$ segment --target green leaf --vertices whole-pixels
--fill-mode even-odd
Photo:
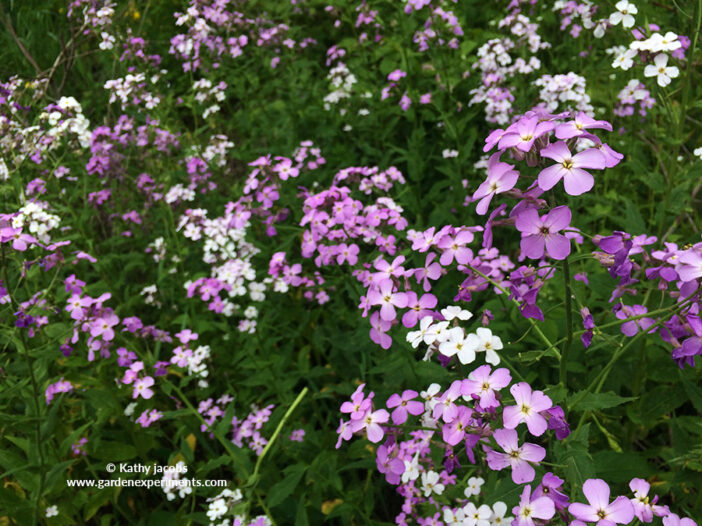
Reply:
[[[284,501],[288,496],[292,494],[295,488],[296,488],[305,472],[306,468],[304,464],[300,463],[285,469],[286,476],[279,482],[271,487],[267,496],[267,501],[270,507],[276,506]]]
[[[569,410],[588,411],[606,409],[618,406],[636,399],[635,397],[622,397],[612,392],[608,392],[606,393],[587,393],[583,398],[573,405],[569,406]],[[572,400],[577,400],[581,392],[579,392],[572,395]]]

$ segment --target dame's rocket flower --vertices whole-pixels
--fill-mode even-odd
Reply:
[[[536,209],[530,208],[522,210],[516,217],[515,226],[522,234],[520,247],[524,255],[532,259],[541,259],[544,255],[544,250],[551,257],[558,260],[564,260],[570,253],[570,242],[567,237],[559,232],[569,227],[572,215],[570,209],[566,206],[560,206],[553,209],[546,215],[540,217]]]
[[[580,195],[591,190],[594,185],[594,177],[584,169],[604,169],[606,165],[604,154],[598,148],[592,148],[573,155],[564,141],[558,141],[541,150],[541,156],[549,158],[557,162],[557,164],[547,167],[538,174],[538,186],[545,191],[549,190],[553,187],[562,179],[566,193],[575,196]]]

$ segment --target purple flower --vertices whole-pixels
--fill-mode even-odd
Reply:
[[[468,379],[462,381],[462,396],[468,396],[475,395],[479,397],[479,405],[485,409],[499,406],[495,392],[509,385],[511,378],[509,371],[505,368],[496,369],[491,375],[491,368],[488,364],[479,367],[470,373]]]
[[[565,418],[564,410],[559,406],[554,406],[544,412],[546,418],[548,423],[548,429],[555,430],[556,437],[558,440],[562,440],[566,438],[570,435],[570,428]]]
[[[554,475],[551,472],[547,472],[543,477],[540,485],[534,490],[533,497],[537,497],[546,496],[552,500],[558,510],[564,510],[568,505],[568,496],[557,489],[563,485],[564,480]]]
[[[544,248],[550,257],[559,260],[565,259],[570,254],[570,240],[558,232],[570,226],[571,212],[567,206],[560,206],[553,209],[544,216],[540,217],[536,209],[530,208],[522,210],[516,217],[515,226],[522,234],[520,247],[523,253],[531,259],[541,259],[544,255]]]
[[[554,128],[554,124],[549,121],[539,122],[539,117],[522,118],[516,123],[509,127],[507,131],[499,141],[498,147],[501,151],[507,148],[514,147],[523,152],[528,152],[533,145],[536,139]]]
[[[584,130],[591,129],[604,129],[611,132],[612,130],[612,126],[609,122],[602,120],[597,120],[593,119],[583,112],[580,112],[573,120],[558,125],[555,129],[555,134],[557,138],[563,140],[581,136],[586,133]]]
[[[515,515],[515,519],[511,524],[515,526],[535,526],[535,519],[549,520],[555,515],[555,509],[553,501],[549,498],[544,496],[539,496],[532,499],[531,492],[531,485],[526,485],[522,492],[519,505],[513,508],[511,512]]]
[[[529,443],[525,443],[520,447],[518,443],[518,436],[516,431],[512,429],[499,429],[494,432],[494,437],[499,446],[506,452],[504,453],[499,453],[486,446],[483,447],[487,454],[487,458],[488,466],[495,471],[499,471],[509,466],[512,470],[512,479],[515,484],[521,484],[530,482],[534,479],[535,471],[530,463],[537,463],[541,461],[545,458],[546,450],[540,446]]]
[[[634,519],[634,508],[629,499],[623,496],[620,496],[610,503],[610,488],[604,480],[598,479],[588,479],[583,486],[583,492],[589,503],[590,504],[574,503],[569,506],[568,511],[576,518],[585,522],[594,522],[598,526],[612,526],[615,524],[628,524]]]
[[[382,320],[378,312],[374,312],[369,319],[371,326],[370,337],[373,342],[379,345],[384,349],[389,349],[392,343],[392,339],[386,332],[392,327],[392,323],[389,321]]]
[[[480,215],[484,215],[487,211],[490,203],[494,195],[513,189],[520,175],[511,164],[498,161],[502,152],[498,152],[490,157],[488,168],[488,177],[477,189],[472,197],[473,201],[480,200],[476,208],[476,212]]]
[[[512,386],[510,391],[514,397],[516,405],[504,408],[503,419],[505,428],[510,429],[514,429],[522,422],[526,423],[530,433],[535,436],[540,436],[547,430],[547,420],[539,413],[552,407],[552,400],[541,391],[533,391],[527,382],[520,382]]]
[[[652,499],[648,496],[650,489],[650,484],[644,480],[639,478],[633,478],[629,484],[630,489],[634,492],[634,497],[630,499],[633,506],[635,515],[641,522],[652,522],[654,514],[659,517],[668,515],[670,512],[667,506],[659,506],[656,504],[658,500],[658,495]]]
[[[351,422],[351,428],[352,432],[356,432],[362,429],[365,429],[367,438],[370,442],[376,443],[381,441],[384,435],[384,431],[380,424],[386,423],[389,418],[389,413],[383,409],[373,411],[369,408],[366,413],[362,418]]]
[[[394,285],[391,279],[386,279],[381,281],[377,289],[368,291],[368,300],[371,305],[381,305],[380,314],[380,318],[385,321],[390,321],[396,319],[396,314],[395,307],[402,308],[406,307],[407,303],[406,293],[394,292]]]
[[[630,337],[634,335],[640,330],[645,331],[650,327],[655,324],[655,320],[651,318],[646,317],[626,322],[621,325],[621,332]],[[647,308],[642,305],[635,305],[631,306],[623,305],[617,310],[615,314],[618,319],[623,320],[636,316],[639,316],[647,313]],[[653,328],[650,332],[656,332]]]
[[[671,513],[663,518],[663,526],[697,526],[696,522],[689,518],[680,518],[677,514]]]
[[[461,442],[465,436],[466,430],[470,423],[473,410],[465,406],[458,406],[457,415],[451,422],[443,425],[442,432],[443,440],[449,445],[454,446]]]
[[[545,191],[550,190],[563,178],[565,192],[574,196],[580,195],[591,190],[594,184],[594,179],[592,175],[583,169],[602,169],[606,167],[604,154],[597,148],[588,149],[573,156],[565,142],[559,141],[541,150],[541,156],[549,158],[559,163],[546,168],[539,173],[538,180],[539,187]]]
[[[437,304],[437,298],[432,294],[425,294],[420,298],[418,299],[417,294],[411,291],[406,293],[407,299],[407,307],[409,310],[403,315],[402,320],[403,325],[408,328],[414,327],[419,319],[432,315],[432,310]]]
[[[423,402],[414,400],[419,394],[413,390],[405,390],[402,395],[396,394],[391,395],[386,404],[389,409],[395,408],[391,415],[393,423],[397,425],[403,424],[408,419],[408,413],[416,416],[422,414],[424,411],[424,406]]]

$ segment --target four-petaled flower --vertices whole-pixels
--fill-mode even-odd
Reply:
[[[580,195],[591,190],[594,185],[594,177],[584,169],[603,169],[607,166],[604,154],[597,148],[591,148],[576,154],[572,155],[565,141],[558,141],[541,150],[541,156],[554,160],[557,164],[545,168],[538,174],[538,186],[546,192],[552,188],[562,179],[566,193],[575,196]]]
[[[588,479],[583,485],[583,492],[589,503],[590,504],[574,503],[569,506],[568,510],[575,518],[585,522],[589,522],[596,523],[597,526],[612,526],[615,524],[628,524],[634,519],[634,507],[628,498],[624,496],[620,496],[610,503],[610,489],[608,485],[604,480],[598,479]]]
[[[572,215],[570,209],[564,205],[555,208],[543,216],[539,216],[538,211],[532,208],[523,209],[516,217],[515,226],[522,234],[520,245],[522,253],[527,257],[533,259],[542,259],[545,251],[552,259],[563,260],[570,254],[570,240],[564,235],[558,232],[569,227]]]

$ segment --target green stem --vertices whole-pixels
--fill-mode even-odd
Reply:
[[[538,326],[534,320],[530,318],[526,318],[542,341],[547,345],[548,350],[551,350],[558,359],[561,360],[561,353],[557,350],[553,344]],[[514,298],[510,298],[510,293],[500,285],[492,279],[478,270],[471,266],[467,265],[472,271],[486,280],[499,290],[515,305],[519,308],[521,307],[518,301]]]
[[[258,458],[254,468],[254,471],[251,477],[254,488],[257,482],[258,473],[263,460],[275,442],[281,431],[284,425],[292,413],[306,395],[309,389],[305,386],[293,403],[288,409],[275,430],[270,440],[266,445]]]
[[[573,333],[572,306],[572,295],[570,281],[570,271],[568,259],[566,258],[563,262],[563,270],[565,290],[566,327],[567,333],[566,340],[563,346],[560,359],[560,384],[565,387],[567,380],[567,360],[569,351],[572,343]]]

